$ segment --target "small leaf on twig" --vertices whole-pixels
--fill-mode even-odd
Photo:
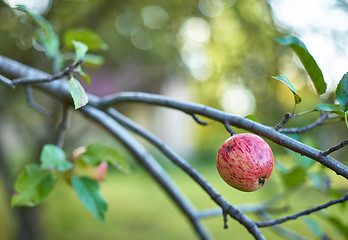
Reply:
[[[336,96],[344,112],[348,110],[348,73],[345,73],[342,78],[338,84],[337,87],[336,92]]]
[[[128,162],[119,151],[113,148],[99,144],[92,144],[87,147],[86,151],[82,154],[82,160],[88,164],[89,165],[93,166],[97,166],[106,161],[107,162],[116,167],[120,170],[126,172],[130,171],[129,170],[129,164]]]
[[[56,181],[50,171],[40,168],[40,166],[36,164],[31,164],[26,166],[26,169],[18,177],[14,185],[15,192],[12,197],[11,202],[12,206],[31,206],[29,207],[35,206],[42,202],[46,199],[53,189],[55,185]]]
[[[91,81],[90,76],[82,70],[81,66],[79,66],[74,70],[77,72],[78,72],[88,85],[89,83],[90,85]]]
[[[39,27],[41,31],[38,31],[36,36],[39,43],[44,47],[46,56],[50,58],[59,58],[60,54],[59,49],[60,44],[59,39],[57,35],[53,29],[52,25],[41,16],[32,12],[26,7],[23,5],[19,5],[15,8],[17,9],[27,13],[36,23]]]
[[[325,93],[327,85],[326,84],[323,77],[321,70],[312,56],[308,51],[304,43],[297,38],[293,36],[287,36],[285,37],[276,39],[279,43],[285,46],[289,46],[296,54],[299,58],[312,81],[316,90],[319,95]]]
[[[72,76],[69,81],[69,91],[73,99],[75,107],[75,109],[77,109],[81,107],[86,105],[88,102],[88,97],[84,89],[81,85],[77,79]]]
[[[72,43],[74,47],[75,51],[75,59],[74,61],[75,63],[80,61],[81,60],[85,57],[88,50],[88,48],[84,43],[76,41],[73,40]]]
[[[297,104],[299,104],[302,100],[298,93],[297,92],[295,88],[289,79],[284,75],[279,75],[281,76],[271,77],[282,82],[291,90],[294,96],[295,102]]]
[[[325,112],[334,113],[338,115],[342,118],[344,118],[344,111],[342,111],[342,109],[340,105],[336,104],[319,104],[315,106],[313,110],[316,111],[320,111]]]
[[[72,169],[73,167],[72,163],[67,160],[65,154],[65,153],[62,149],[55,145],[50,144],[46,144],[43,148],[41,154],[40,161],[41,159],[41,167],[45,169],[54,169],[58,171],[66,171]]]
[[[97,181],[86,177],[81,177],[81,178],[74,175],[72,177],[72,185],[76,192],[79,198],[87,209],[89,211],[94,215],[94,217],[101,221],[104,221],[104,219],[107,209],[107,204],[103,197],[102,196],[99,191],[99,185]]]
[[[245,118],[253,121],[259,123],[261,123],[256,116],[252,115],[249,115],[245,116]]]
[[[90,67],[97,67],[101,66],[104,62],[105,60],[103,56],[87,53],[86,56],[84,64]]]
[[[92,31],[88,29],[84,28],[80,29],[73,29],[69,30],[64,34],[63,38],[63,42],[66,47],[70,49],[73,49],[73,41],[77,41],[82,43],[86,45],[90,50],[106,50],[107,48],[107,44],[101,39],[99,35]]]

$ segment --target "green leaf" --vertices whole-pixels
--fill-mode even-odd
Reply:
[[[295,187],[300,185],[304,183],[305,182],[306,174],[306,170],[303,168],[299,166],[298,167],[292,168],[289,172],[285,173],[282,174],[282,178],[284,183],[286,187],[290,188],[291,187]]]
[[[342,78],[338,84],[336,91],[336,96],[344,112],[348,110],[348,73],[345,73]]]
[[[91,81],[90,76],[83,71],[81,67],[82,66],[78,66],[75,70],[77,72],[78,72],[88,85],[89,83],[90,85]]]
[[[60,54],[59,49],[60,44],[59,39],[57,35],[53,29],[52,25],[41,16],[32,12],[26,7],[23,5],[19,5],[15,8],[17,9],[27,13],[36,23],[39,27],[41,31],[38,31],[36,36],[39,43],[44,47],[46,56],[50,58],[58,58]]]
[[[295,156],[295,160],[296,164],[306,170],[308,170],[315,162],[314,160],[308,157],[299,155],[298,154],[294,154],[297,156]]]
[[[72,76],[69,81],[69,91],[73,99],[75,107],[75,109],[77,109],[81,107],[86,105],[88,102],[88,97],[84,89],[81,85],[77,79]]]
[[[276,77],[271,77],[282,82],[291,90],[294,96],[295,102],[297,104],[299,104],[302,100],[300,96],[298,94],[295,88],[289,79],[284,75],[281,75]]]
[[[42,202],[46,199],[53,189],[55,185],[56,181],[50,171],[40,168],[40,166],[36,164],[31,164],[26,166],[26,169],[18,177],[14,185],[15,192],[12,197],[11,202],[12,206],[31,206],[29,207],[35,206]]]
[[[99,36],[99,35],[92,31],[88,29],[71,29],[66,32],[63,37],[63,43],[68,49],[72,49],[74,48],[73,43],[73,41],[77,41],[83,43],[91,50],[105,50],[107,49],[107,45]]]
[[[342,111],[342,109],[340,105],[336,104],[319,104],[315,106],[313,110],[316,111],[320,111],[334,113],[338,115],[342,118],[344,118],[344,111]]]
[[[87,209],[89,211],[94,215],[94,217],[104,222],[104,218],[107,210],[107,204],[103,197],[102,196],[99,191],[99,185],[97,181],[91,179],[86,177],[82,177],[80,178],[74,175],[72,177],[72,185],[76,192],[79,198]]]
[[[92,144],[87,147],[87,151],[83,153],[81,157],[83,161],[92,166],[97,166],[106,161],[107,162],[113,165],[122,171],[127,172],[129,171],[129,164],[128,162],[123,156],[120,152],[113,148],[106,146],[105,146],[98,144]]]
[[[43,148],[41,154],[40,161],[41,159],[41,167],[45,169],[54,169],[58,171],[65,171],[69,170],[73,168],[73,164],[66,159],[65,153],[62,149],[55,145],[50,144],[46,144]]]
[[[253,115],[248,115],[244,117],[255,122],[260,123],[260,121]]]
[[[303,65],[306,71],[311,79],[314,86],[316,90],[319,95],[325,93],[327,85],[326,84],[324,80],[323,75],[319,67],[316,62],[312,56],[308,51],[304,43],[297,38],[293,36],[287,36],[285,37],[276,39],[279,43],[285,46],[289,46],[296,54],[299,58]]]
[[[75,63],[83,59],[85,56],[88,50],[88,48],[84,43],[76,41],[73,40],[72,43],[74,45],[75,53],[75,59],[74,61]]]
[[[86,55],[86,59],[84,63],[85,64],[91,67],[97,67],[101,66],[104,62],[105,60],[103,56],[87,53]]]
[[[323,233],[320,227],[317,223],[317,222],[313,220],[306,216],[302,216],[302,218],[301,218],[303,221],[312,232],[314,235],[320,238],[323,236]]]
[[[276,163],[275,161],[275,164],[278,170],[283,174],[286,174],[290,171],[285,167],[287,166],[284,166],[281,162],[277,161]]]
[[[322,172],[311,172],[309,175],[309,177],[311,181],[314,188],[319,190],[325,193],[327,193],[330,189],[330,178],[325,172],[321,171]]]
[[[345,122],[348,129],[348,112],[347,110],[344,114],[345,118]]]
[[[348,239],[348,224],[343,221],[343,219],[339,219],[338,217],[331,215],[332,216],[322,215],[318,215],[320,216],[327,221],[332,225],[334,226],[336,230],[340,232],[344,237],[344,239]]]

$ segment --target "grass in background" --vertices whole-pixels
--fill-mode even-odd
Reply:
[[[62,182],[42,206],[42,229],[43,233],[41,239],[60,240],[95,240],[120,239],[124,240],[189,239],[197,239],[187,219],[153,180],[149,175],[140,170],[136,170],[130,175],[112,171],[102,185],[102,193],[108,202],[109,207],[105,223],[96,220],[82,205],[73,190]],[[233,189],[222,181],[215,170],[210,166],[203,166],[199,170],[206,179],[229,201],[235,205],[265,201],[281,190],[276,171],[270,181],[260,190],[250,193],[244,193]],[[170,169],[170,174],[188,197],[199,209],[208,208],[215,208],[216,206],[207,194],[188,177],[177,169]],[[213,236],[217,239],[240,239],[251,239],[250,235],[244,227],[236,221],[229,219],[228,229],[223,229],[223,222],[222,217],[213,217],[203,221]],[[290,212],[293,213],[327,201],[318,191],[309,191],[305,188],[292,196],[283,203],[285,207],[291,204]],[[13,228],[7,219],[10,215],[8,207],[1,213],[0,235],[1,239],[11,239],[13,235]],[[297,221],[290,221],[283,225],[291,228],[310,239],[314,239],[314,236],[301,220]],[[284,239],[270,228],[261,229],[267,239]],[[343,216],[343,209],[346,213],[348,209],[334,206],[331,210]],[[341,238],[331,228],[324,227],[325,232],[329,231],[337,239]],[[252,219],[258,219],[254,214],[249,214]],[[288,213],[280,213],[279,217],[286,215]],[[305,197],[306,201],[300,201]],[[1,199],[2,203],[7,199]],[[3,204],[0,206],[9,206]]]

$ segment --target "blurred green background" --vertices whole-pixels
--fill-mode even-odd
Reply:
[[[315,49],[317,41],[306,36],[314,31],[312,36],[331,35],[332,47],[343,53],[347,50],[342,44],[347,37],[344,28],[338,30],[330,27],[315,29],[305,24],[299,25],[311,29],[298,31],[290,25],[284,24],[279,17],[279,2],[288,3],[292,1],[236,0],[116,1],[98,0],[58,1],[52,0],[30,1],[7,1],[8,4],[23,3],[47,19],[61,38],[68,29],[88,28],[99,34],[108,47],[105,51],[93,52],[104,57],[104,64],[98,68],[83,68],[91,75],[92,84],[85,86],[88,92],[101,96],[122,91],[142,91],[162,94],[180,100],[200,103],[242,116],[253,115],[263,124],[273,126],[279,122],[285,113],[293,110],[293,97],[287,87],[270,77],[286,73],[304,100],[296,109],[298,113],[311,110],[316,104],[335,100],[333,90],[343,72],[323,72],[331,90],[320,99],[315,93],[300,63],[290,50],[276,43],[275,38],[290,34],[305,36],[307,47]],[[61,111],[53,112],[53,118],[44,117],[27,106],[23,88],[12,91],[5,87],[0,87],[0,159],[2,172],[0,207],[0,239],[17,239],[21,216],[29,222],[22,222],[38,232],[23,234],[43,239],[193,239],[195,235],[185,218],[151,178],[117,142],[96,126],[84,119],[77,113],[73,113],[64,148],[68,154],[79,146],[94,143],[102,143],[120,149],[131,163],[133,173],[125,174],[112,169],[102,184],[102,192],[109,204],[109,208],[105,223],[98,222],[82,205],[71,188],[62,182],[45,203],[34,209],[11,209],[9,202],[11,184],[26,163],[38,161],[41,148],[45,143],[53,143]],[[215,157],[218,147],[229,136],[223,126],[208,119],[208,126],[200,126],[185,114],[171,110],[134,104],[126,104],[117,109],[153,132],[194,166],[228,200],[235,205],[262,202],[288,190],[283,183],[279,169],[275,168],[272,178],[261,190],[253,193],[243,193],[230,188],[220,179],[215,168]],[[52,73],[52,61],[48,61],[39,44],[33,38],[33,32],[37,27],[25,16],[0,2],[0,53],[30,66]],[[325,170],[318,163],[309,169],[307,178],[291,190],[292,194],[279,204],[289,211],[274,213],[275,218],[322,203],[334,197],[331,193],[348,189],[345,181]],[[214,203],[198,186],[147,143],[143,142],[150,152],[154,154],[192,202],[200,209],[215,207]],[[300,140],[317,148],[324,149],[345,139],[347,135],[345,124],[341,122],[316,129],[304,134]],[[316,238],[320,230],[334,239],[344,239],[338,227],[333,228],[323,216],[311,216],[319,226],[319,230],[312,230],[300,220],[283,224],[310,239]],[[230,220],[228,230],[224,230],[221,216],[203,220],[216,239],[225,239],[229,238],[250,239],[248,232],[237,222]],[[276,161],[289,168],[299,164],[301,158],[270,142]],[[60,109],[60,105],[41,92],[34,91],[35,99],[49,110]],[[347,227],[347,209],[336,206],[325,212]],[[288,127],[303,126],[312,122],[319,117],[319,113],[310,113],[289,122]],[[346,17],[347,4],[343,1],[333,1],[329,9],[335,9]],[[310,172],[324,172],[327,177],[319,185],[309,176]],[[284,238],[268,227],[262,231],[268,239]],[[295,15],[303,7],[296,0],[288,10]],[[341,150],[332,156],[346,163],[347,151]],[[328,44],[321,44],[322,51],[313,56],[321,59],[326,56]],[[307,18],[311,20],[311,11],[315,12],[319,4],[314,1],[307,10]],[[340,59],[330,59],[331,64],[335,65]],[[254,219],[258,219],[257,215],[249,214]],[[324,20],[330,16],[320,16]]]

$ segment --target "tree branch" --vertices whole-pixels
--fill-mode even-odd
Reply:
[[[273,128],[277,131],[283,127],[290,119],[294,117],[294,115],[289,114],[291,113],[286,113],[283,118],[283,119]]]
[[[272,228],[279,234],[293,240],[308,240],[308,239],[303,237],[292,231],[279,225],[273,225]],[[261,211],[260,210],[259,215],[263,220],[267,220],[271,218],[269,214],[265,211]]]
[[[8,86],[12,88],[15,88],[15,86],[13,85],[11,80],[1,75],[0,76],[0,82],[3,83]]]
[[[165,190],[190,220],[195,229],[203,239],[208,239],[209,236],[199,220],[200,216],[196,209],[185,199],[170,178],[153,157],[147,153],[143,146],[130,136],[128,132],[113,119],[102,111],[110,111],[106,108],[122,103],[131,102],[143,103],[171,108],[184,112],[193,116],[199,115],[204,116],[224,124],[227,122],[230,125],[250,131],[267,138],[278,144],[315,160],[342,176],[348,179],[348,167],[332,158],[328,156],[324,156],[322,152],[286,136],[275,130],[271,127],[265,126],[245,118],[226,113],[216,109],[199,104],[183,102],[179,101],[160,95],[132,92],[124,92],[101,99],[93,95],[89,95],[90,100],[87,106],[81,108],[81,112],[98,122],[114,136],[121,141],[124,145]],[[211,197],[221,208],[225,212],[245,226],[252,235],[257,239],[265,239],[259,229],[270,223],[266,222],[259,222],[260,226],[250,219],[242,212],[238,209],[230,204],[219,194],[202,178],[195,175],[196,170],[194,169],[184,161],[180,162],[182,169],[187,169],[186,171],[191,177],[196,176],[195,180]],[[0,70],[11,76],[30,78],[49,78],[50,75],[17,62],[0,55]],[[52,81],[54,82],[34,84],[34,86],[62,102],[72,105],[71,97],[68,88],[63,82]],[[168,152],[165,154],[172,154],[171,150],[166,146],[158,141],[158,148]],[[307,211],[318,211],[316,207],[299,213],[299,216]],[[174,151],[174,158],[169,158],[172,160],[178,157]],[[334,200],[326,204],[333,205]],[[323,208],[323,204],[319,210]]]
[[[231,125],[250,131],[267,138],[274,142],[294,151],[311,158],[322,164],[348,180],[348,167],[334,159],[328,156],[323,156],[320,151],[284,135],[267,126],[258,123],[248,119],[230,114],[224,112],[213,108],[198,104],[178,101],[161,95],[137,92],[124,92],[100,99],[93,95],[89,94],[89,105],[95,106],[101,108],[105,108],[122,103],[133,102],[143,103],[176,109],[187,113],[201,115],[213,119],[222,123],[227,119]],[[21,77],[46,77],[50,75],[43,72],[25,65],[13,60],[0,55],[0,70],[10,75]],[[67,86],[60,82],[55,81],[53,82],[34,85],[40,89],[63,102],[72,104],[72,100]]]
[[[321,116],[314,122],[313,123],[303,127],[297,128],[282,128],[278,130],[279,132],[284,133],[302,133],[310,130],[320,125],[327,119],[328,119],[329,115],[327,114],[321,114]]]
[[[332,200],[322,205],[302,211],[298,212],[298,213],[281,218],[273,220],[261,222],[258,222],[256,223],[258,227],[266,227],[275,225],[280,224],[287,221],[292,220],[293,220],[304,215],[308,215],[317,211],[319,211],[326,208],[331,206],[348,200],[348,195],[346,195],[341,198],[336,200]]]
[[[336,151],[345,146],[348,144],[348,139],[347,139],[342,142],[324,151],[322,151],[322,153],[325,157],[326,156],[335,151]]]
[[[35,110],[47,117],[51,116],[51,113],[43,107],[35,102],[32,91],[32,89],[31,85],[27,85],[25,88],[26,96],[28,105],[34,109]]]
[[[85,60],[81,60],[69,66],[63,71],[55,75],[42,78],[18,78],[13,80],[12,82],[12,86],[20,85],[25,84],[30,84],[45,83],[60,79],[73,74],[76,68],[81,65],[84,61]]]
[[[246,215],[236,208],[231,205],[202,177],[198,171],[197,171],[191,166],[174,151],[171,149],[151,133],[139,126],[135,123],[114,109],[109,107],[106,112],[111,116],[118,122],[123,125],[127,128],[138,134],[148,141],[161,151],[164,155],[179,167],[185,172],[204,189],[207,194],[221,207],[223,211],[229,214],[230,216],[238,221],[247,228],[248,231],[257,239],[262,239],[264,238],[259,230],[255,225],[253,221],[249,219]]]
[[[62,119],[59,125],[57,130],[56,141],[55,141],[57,146],[61,148],[63,147],[64,143],[65,135],[69,125],[69,108],[66,104],[65,106],[64,104],[62,114]]]
[[[115,106],[124,103],[142,103],[171,108],[188,113],[201,115],[220,122],[223,123],[227,120],[231,125],[250,131],[267,138],[272,141],[289,149],[311,158],[332,170],[337,174],[342,176],[348,180],[348,167],[340,162],[328,156],[323,156],[321,151],[300,142],[276,131],[272,128],[242,117],[226,113],[222,111],[206,106],[194,103],[183,102],[160,95],[138,92],[124,92],[103,98],[97,103],[100,108],[105,108],[109,106]]]
[[[99,123],[103,127],[107,130],[116,138],[133,154],[136,159],[151,175],[162,187],[174,201],[178,206],[185,214],[189,219],[194,228],[198,234],[202,239],[211,239],[210,235],[197,217],[196,209],[191,204],[183,195],[176,185],[171,179],[168,175],[158,163],[146,150],[138,141],[134,138],[120,125],[112,118],[102,111],[90,106],[86,106],[80,109],[85,115]]]

